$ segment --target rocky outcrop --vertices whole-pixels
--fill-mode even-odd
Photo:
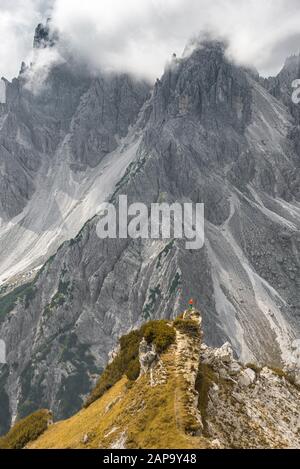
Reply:
[[[208,379],[207,384],[209,388],[205,411],[205,436],[216,439],[223,448],[300,448],[300,429],[299,390],[292,376],[279,369],[271,369],[267,367],[260,367],[254,364],[245,366],[234,359],[231,352],[231,359],[222,349],[212,349],[202,344],[200,358],[200,374],[204,380],[201,370],[202,365],[208,366],[212,373]],[[227,351],[230,348],[226,344]]]
[[[156,352],[154,344],[148,344],[144,338],[143,339],[140,344],[139,351],[139,359],[141,372],[140,373],[141,376],[145,374],[150,371],[150,369],[154,367],[155,363],[158,358],[158,354]]]
[[[247,387],[251,385],[255,382],[256,378],[256,374],[252,369],[248,368],[247,368],[241,372],[239,378],[239,385],[242,387]]]

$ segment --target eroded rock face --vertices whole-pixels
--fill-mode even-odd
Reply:
[[[212,387],[208,394],[213,398],[208,403],[206,426],[208,435],[212,438],[218,438],[222,447],[249,448],[300,448],[299,432],[300,424],[299,401],[299,390],[285,378],[279,376],[271,370],[265,368],[257,372],[250,369],[242,369],[237,383],[232,382],[226,390],[222,385],[218,387]]]
[[[73,169],[85,170],[89,167],[96,167],[106,155],[117,149],[121,139],[127,136],[130,126],[134,124],[140,111],[148,96],[149,88],[147,84],[143,82],[136,82],[125,74],[120,76],[104,76],[94,80],[88,92],[83,98],[75,114],[71,127],[72,135],[70,141],[72,159],[71,163]]]

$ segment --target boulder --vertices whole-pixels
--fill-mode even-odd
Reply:
[[[224,363],[227,364],[231,363],[233,360],[233,351],[230,343],[226,342],[221,348],[217,349],[214,356]]]
[[[254,383],[256,379],[256,374],[252,369],[248,368],[244,370],[243,370],[239,377],[239,378],[238,382],[241,387],[248,387]]]

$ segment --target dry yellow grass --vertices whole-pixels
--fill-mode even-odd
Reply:
[[[55,448],[108,448],[121,445],[126,441],[126,448],[163,449],[173,449],[206,448],[208,444],[204,438],[191,436],[185,433],[185,423],[192,418],[186,415],[184,397],[186,384],[181,376],[176,373],[174,362],[174,347],[171,347],[168,352],[163,355],[162,362],[167,375],[166,383],[151,387],[149,381],[149,375],[144,376],[132,384],[124,377],[100,398],[89,407],[83,410],[68,420],[57,423],[51,427],[37,440],[28,447],[42,449]],[[87,440],[84,444],[84,435],[88,435]]]

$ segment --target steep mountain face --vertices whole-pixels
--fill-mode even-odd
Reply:
[[[300,365],[299,253],[300,235],[299,133],[293,115],[283,101],[273,96],[258,78],[227,61],[222,43],[207,43],[195,49],[191,55],[179,60],[174,58],[161,80],[157,81],[150,99],[145,103],[144,85],[132,83],[126,76],[104,83],[99,78],[91,83],[74,112],[69,131],[55,153],[57,169],[53,181],[68,180],[70,172],[81,187],[86,181],[89,204],[69,205],[61,211],[64,221],[66,213],[72,213],[72,223],[66,222],[66,233],[74,232],[83,212],[92,214],[105,198],[118,204],[118,195],[127,193],[129,202],[205,202],[205,246],[199,251],[187,251],[184,240],[163,240],[99,239],[96,233],[97,217],[89,221],[75,238],[63,244],[27,289],[0,300],[1,314],[0,337],[6,337],[9,364],[3,369],[2,382],[7,404],[3,410],[8,425],[9,417],[23,416],[38,408],[51,408],[56,418],[64,418],[76,411],[93,384],[95,375],[103,369],[118,337],[132,327],[150,318],[169,318],[181,312],[188,297],[196,297],[204,312],[203,321],[208,346],[220,346],[228,340],[241,361],[254,361],[287,367],[297,375]],[[137,122],[120,144],[115,135],[123,137],[141,108]],[[58,225],[40,226],[51,239]],[[96,183],[90,191],[89,169]],[[48,200],[51,188],[45,192],[44,201]],[[43,222],[49,224],[49,211]],[[114,107],[121,97],[122,105]]]
[[[93,78],[71,58],[69,63],[60,63],[53,66],[47,75],[41,77],[40,68],[33,64],[28,68],[23,64],[19,78],[10,83],[6,81],[6,103],[0,106],[0,235],[1,283],[15,283],[15,277],[41,266],[57,249],[64,241],[76,235],[86,221],[96,213],[97,207],[106,197],[106,193],[122,175],[131,158],[128,151],[123,159],[121,155],[122,140],[128,133],[130,126],[134,124],[143,105],[149,94],[149,85],[132,79],[125,75],[115,76],[104,75]],[[37,63],[41,54],[53,49],[54,41],[47,28],[40,25],[36,31],[34,43]],[[105,159],[112,152],[109,161]]]
[[[292,93],[294,90],[292,86],[294,80],[299,79],[300,75],[300,56],[293,55],[287,58],[283,68],[280,72],[276,77],[271,77],[267,79],[260,79],[260,81],[273,96],[277,99],[283,102],[289,109],[298,124],[300,116],[299,113],[299,106],[295,106],[292,100]]]

